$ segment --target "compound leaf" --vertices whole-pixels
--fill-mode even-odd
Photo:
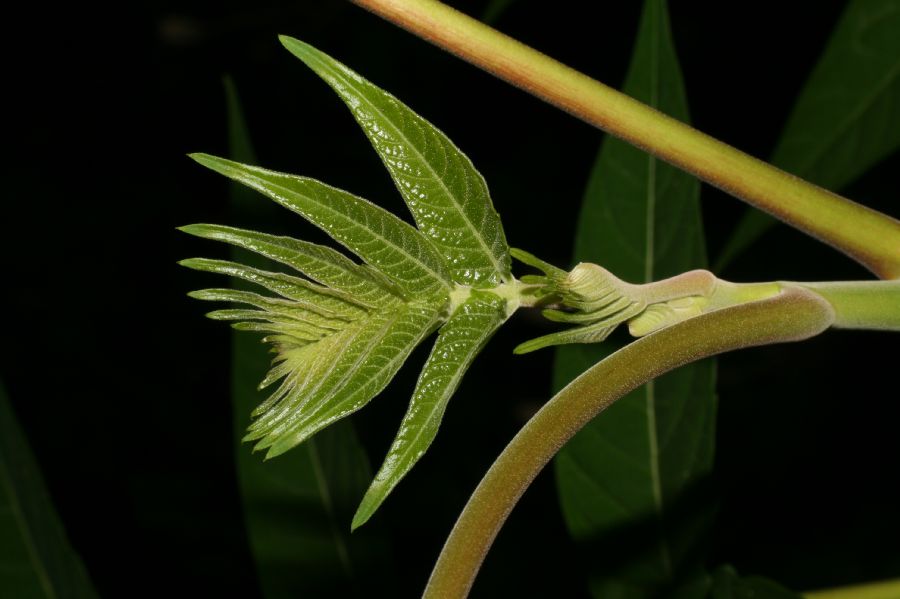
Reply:
[[[499,217],[493,207],[486,183],[467,157],[440,131],[393,96],[372,84],[342,64],[311,46],[293,38],[281,36],[283,45],[327,82],[347,105],[378,153],[413,215],[420,231],[442,252],[454,282],[478,288],[494,287],[511,279],[509,250]]]
[[[191,293],[194,298],[242,305],[209,312],[209,318],[232,322],[235,329],[265,334],[277,357],[259,387],[276,389],[251,412],[255,418],[244,438],[271,457],[281,454],[362,407],[387,385],[415,347],[429,334],[446,322],[424,371],[406,419],[379,476],[365,500],[354,526],[368,518],[431,443],[448,401],[475,355],[508,314],[507,289],[498,295],[487,290],[513,283],[509,251],[498,215],[493,208],[484,179],[447,137],[396,99],[317,50],[289,37],[281,41],[337,91],[368,135],[411,210],[419,230],[365,200],[311,179],[280,173],[205,154],[191,155],[197,162],[267,196],[315,224],[362,259],[362,265],[329,248],[289,238],[218,225],[190,225],[181,229],[188,234],[229,243],[237,254],[252,256],[249,264],[197,258],[182,261],[183,265],[197,270],[233,276],[278,294],[276,298],[242,289],[207,289]],[[262,269],[261,257],[281,263],[306,277]],[[246,126],[232,113],[233,141],[246,137]]]

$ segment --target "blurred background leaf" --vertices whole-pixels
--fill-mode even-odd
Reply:
[[[520,0],[488,0],[487,6],[485,7],[481,17],[481,20],[490,25],[494,25],[501,16],[513,5]]]
[[[773,581],[754,576],[742,577],[731,566],[720,566],[712,575],[709,599],[800,599],[801,595],[793,592]]]
[[[713,463],[715,406],[713,361],[707,360],[674,371],[630,393],[593,420],[567,444],[555,459],[556,472],[563,512],[570,532],[583,545],[594,597],[639,597],[664,596],[700,570],[712,513],[706,488]],[[575,261],[596,262],[630,282],[650,282],[706,265],[698,180],[619,140],[605,138],[588,182],[575,239]],[[647,0],[623,91],[680,120],[689,120],[685,92],[670,31],[667,3],[663,0]],[[591,346],[562,347],[557,352],[555,378],[557,389],[621,345],[621,341]]]
[[[17,422],[3,385],[0,380],[0,596],[19,599],[89,599],[97,596],[80,558],[71,546],[46,489],[37,463]]]
[[[798,97],[770,160],[776,166],[837,193],[897,149],[900,143],[900,47],[900,0],[849,0],[817,64],[811,73]],[[779,221],[756,209],[748,207],[716,261],[715,271],[719,272],[749,248]]]

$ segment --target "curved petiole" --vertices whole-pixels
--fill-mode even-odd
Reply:
[[[835,311],[821,296],[807,289],[793,286],[770,298],[718,310],[686,320],[635,341],[589,369],[552,398],[517,434],[493,464],[467,503],[448,538],[425,589],[424,598],[459,599],[467,595],[486,554],[510,512],[535,477],[564,444],[593,417],[631,390],[679,366],[714,355],[746,347],[803,340],[821,333],[834,323]]]

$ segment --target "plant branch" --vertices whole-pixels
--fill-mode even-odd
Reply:
[[[882,278],[900,278],[900,221],[851,201],[778,169],[663,114],[435,0],[350,0],[355,3],[575,116],[660,158],[735,196],[843,252]]]
[[[890,281],[847,281],[814,283],[808,282],[781,282],[782,287],[795,286],[811,290],[829,302],[835,313],[835,320],[833,326],[837,328],[900,331],[900,279]]]
[[[555,396],[524,426],[494,463],[469,500],[454,527],[437,562],[424,594],[428,598],[461,598],[466,596],[485,556],[504,521],[533,479],[562,446],[592,418],[626,393],[676,367],[720,353],[751,346],[801,340],[819,334],[833,323],[834,312],[829,303],[813,292],[799,287],[790,287],[777,296],[704,314],[661,330],[628,345],[586,371]]]

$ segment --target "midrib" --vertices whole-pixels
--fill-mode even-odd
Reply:
[[[404,141],[409,149],[414,153],[418,160],[432,172],[433,178],[456,209],[472,236],[480,246],[497,272],[505,279],[507,274],[503,264],[499,261],[478,230],[454,195],[426,158],[399,127],[393,124],[393,121],[386,116],[383,111],[370,101],[346,78],[342,78],[345,84],[357,90],[360,95],[360,99],[366,102],[369,107],[382,118],[384,122],[389,123],[396,135]]]
[[[12,478],[5,463],[0,459],[0,481],[7,490],[10,504],[10,509],[20,531],[21,536],[39,584],[48,598],[53,599],[57,596],[54,586],[40,557],[33,533],[26,520],[19,498],[13,485]]]
[[[307,439],[307,447],[322,502],[329,519],[329,524],[339,560],[348,578],[352,578],[353,572],[348,550],[343,536],[339,530],[336,521],[336,515],[328,484],[317,448],[316,438]]]
[[[648,449],[650,464],[651,487],[654,504],[654,510],[659,524],[659,544],[660,556],[664,573],[667,578],[671,577],[672,571],[671,558],[666,540],[663,519],[663,504],[659,458],[658,435],[655,408],[655,381],[651,380],[645,386],[645,393],[648,439]],[[654,277],[655,242],[655,214],[657,175],[656,169],[657,163],[656,158],[648,154],[647,192],[646,203],[644,283],[652,282]],[[660,33],[659,13],[656,14],[651,38],[650,105],[658,109],[659,97],[659,41]]]

